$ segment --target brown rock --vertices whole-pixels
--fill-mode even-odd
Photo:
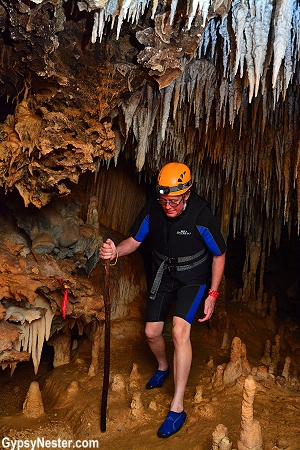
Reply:
[[[30,418],[37,418],[45,414],[44,409],[41,393],[39,387],[39,385],[37,381],[33,381],[30,386],[24,402],[23,405],[23,411],[24,415]]]

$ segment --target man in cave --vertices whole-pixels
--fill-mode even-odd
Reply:
[[[150,348],[157,360],[158,368],[146,385],[147,389],[160,388],[171,371],[167,356],[163,334],[164,324],[171,306],[175,302],[172,333],[174,347],[173,368],[175,390],[167,417],[157,432],[159,437],[166,438],[180,430],[186,418],[184,407],[184,395],[192,361],[192,350],[190,338],[191,326],[203,297],[207,293],[204,304],[204,317],[197,321],[202,322],[210,319],[213,313],[216,300],[219,294],[218,289],[224,272],[226,245],[211,211],[208,206],[208,202],[191,190],[192,182],[190,170],[184,163],[172,162],[163,167],[159,174],[156,192],[146,203],[138,215],[131,228],[129,237],[116,246],[110,238],[100,247],[100,258],[104,260],[117,260],[121,256],[127,255],[135,251],[149,233],[152,248],[155,273],[146,306],[146,320],[145,333]],[[207,281],[210,280],[210,290],[206,290]]]

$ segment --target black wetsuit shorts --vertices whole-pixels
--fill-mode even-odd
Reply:
[[[146,322],[156,322],[165,321],[173,303],[174,303],[174,315],[183,319],[189,323],[192,324],[204,294],[206,288],[206,284],[199,284],[199,280],[190,280],[186,283],[177,280],[168,273],[164,273],[163,277],[156,295],[155,299],[148,298],[146,309]]]

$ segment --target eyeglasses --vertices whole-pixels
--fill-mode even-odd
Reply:
[[[157,198],[159,199],[157,199],[160,204],[164,206],[166,206],[168,204],[173,207],[175,207],[179,205],[183,199],[183,195],[182,198],[179,200],[168,200]]]

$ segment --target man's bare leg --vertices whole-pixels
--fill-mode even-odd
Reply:
[[[190,371],[192,359],[192,350],[190,338],[191,325],[180,317],[173,317],[173,329],[174,359],[173,366],[174,364],[174,384],[175,388],[174,395],[171,405],[170,410],[178,413],[183,411],[184,407],[184,395]]]
[[[163,335],[164,322],[147,322],[145,330],[146,337],[150,348],[152,352],[156,358],[158,363],[158,370],[164,371],[168,369],[168,362],[166,354],[165,341]]]

